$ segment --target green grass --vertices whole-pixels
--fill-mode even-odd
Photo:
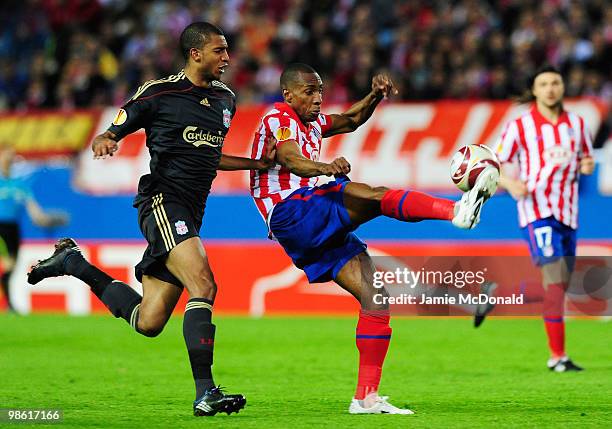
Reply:
[[[356,381],[357,353],[354,344],[354,320],[349,318],[275,318],[259,319],[216,317],[217,335],[214,367],[217,381],[248,397],[248,406],[238,415],[201,418],[191,417],[192,381],[182,337],[181,319],[174,317],[159,338],[149,339],[136,335],[121,321],[106,316],[70,317],[52,315],[24,317],[0,314],[0,408],[63,408],[65,421],[56,427],[226,427],[269,428],[329,427],[374,428],[406,426],[415,428],[460,427],[610,427],[612,420],[612,323],[593,320],[569,320],[567,326],[571,355],[588,370],[579,374],[552,374],[545,369],[546,352],[543,328],[539,320],[491,319],[476,331],[467,319],[394,319],[394,333],[380,390],[398,405],[408,405],[418,413],[414,416],[350,416],[346,412]]]

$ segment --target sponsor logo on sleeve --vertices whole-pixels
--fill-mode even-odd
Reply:
[[[117,113],[112,123],[113,125],[118,126],[122,125],[127,119],[127,113],[124,109],[120,109]]]
[[[276,130],[275,134],[275,138],[279,141],[282,141],[290,139],[295,139],[295,137],[292,132],[290,128],[286,127],[280,127]]]

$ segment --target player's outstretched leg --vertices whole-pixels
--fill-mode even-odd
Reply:
[[[382,293],[373,289],[373,274],[375,270],[373,263],[368,254],[364,252],[350,259],[339,272],[335,279],[336,283],[349,292],[362,304],[356,331],[356,342],[359,353],[359,365],[357,389],[349,407],[349,414],[415,414],[411,410],[398,408],[387,401],[388,397],[382,397],[378,395],[378,389],[382,373],[382,368],[390,342],[392,330],[389,324],[390,318],[388,306],[375,305],[372,299],[374,293]]]
[[[137,331],[138,315],[142,297],[133,289],[129,285],[114,279],[96,267],[90,264],[83,256],[76,242],[70,238],[62,238],[56,242],[53,256],[39,262],[33,266],[28,274],[28,282],[34,285],[47,278],[65,275],[70,275],[79,279],[89,285],[93,293],[102,301],[115,317],[120,317],[127,321]]]
[[[464,194],[458,203],[456,212],[452,220],[453,225],[459,228],[466,229],[472,229],[479,223],[481,210],[484,204],[496,191],[499,179],[499,171],[495,168],[491,167],[486,169],[479,175],[473,188]]]
[[[246,405],[246,400],[242,394],[232,395],[224,393],[220,387],[215,386],[212,373],[214,342],[216,328],[212,321],[212,312],[216,289],[213,275],[199,237],[192,237],[180,243],[170,252],[167,262],[167,267],[187,288],[190,298],[186,306],[183,324],[183,332],[196,388],[196,398],[193,404],[194,416],[212,416],[220,412],[224,412],[228,414],[236,413]]]
[[[483,204],[496,192],[499,174],[495,168],[489,168],[481,173],[472,189],[464,194],[460,201],[456,201],[432,196],[422,192],[406,190],[393,190],[383,187],[372,187],[366,184],[354,182],[350,182],[345,185],[343,201],[352,223],[356,225],[360,225],[381,215],[407,222],[418,222],[424,220],[444,220],[451,221],[457,227],[464,229],[474,228],[480,220],[480,214]]]

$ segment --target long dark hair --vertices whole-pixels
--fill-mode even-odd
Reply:
[[[534,73],[531,74],[527,80],[526,84],[526,88],[521,95],[514,98],[514,101],[520,104],[530,103],[536,100],[533,94],[533,87],[535,80],[537,76],[543,73],[555,73],[562,76],[561,72],[555,67],[549,64],[545,64],[537,69]]]

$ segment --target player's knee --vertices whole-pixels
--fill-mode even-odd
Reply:
[[[138,323],[138,327],[137,331],[141,334],[148,337],[155,337],[159,335],[163,331],[165,324],[165,320],[160,317],[139,317]]]
[[[371,190],[371,199],[377,200],[378,201],[382,200],[383,196],[389,191],[389,188],[382,186],[378,186],[380,187],[372,187]]]

